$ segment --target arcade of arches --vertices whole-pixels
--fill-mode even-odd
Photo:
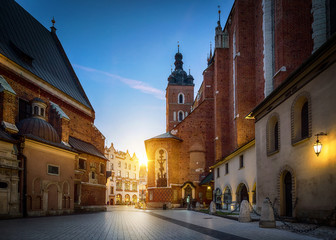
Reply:
[[[251,192],[249,191],[247,186],[243,183],[240,183],[237,188],[234,195],[230,186],[226,186],[223,190],[217,187],[214,191],[214,197],[217,209],[218,208],[220,208],[226,210],[232,210],[239,204],[244,200],[246,200],[252,204],[254,206],[256,203],[256,185],[255,183]]]

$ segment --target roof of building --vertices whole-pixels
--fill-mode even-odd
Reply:
[[[70,119],[67,115],[61,108],[60,106],[59,108],[59,105],[55,103],[50,101],[50,104],[51,108],[55,109],[55,110],[60,117],[60,118],[64,118],[68,120],[70,120]]]
[[[50,32],[25,10],[13,0],[1,0],[0,9],[0,53],[14,62],[63,92],[92,110],[92,107],[73,69],[54,31]]]
[[[60,138],[57,133],[53,126],[44,120],[36,117],[30,117],[32,118],[27,118],[20,121],[17,126],[19,130],[19,135],[30,135],[38,137],[52,143],[61,143]]]
[[[168,78],[168,84],[177,85],[187,85],[194,86],[194,82],[193,84],[194,79],[192,75],[186,73],[183,69],[183,60],[182,62],[183,55],[178,51],[175,56],[175,69],[170,75]]]
[[[0,131],[0,140],[4,140],[5,141],[14,143],[17,142],[16,140],[3,130],[1,128]]]
[[[206,185],[210,183],[210,182],[214,180],[213,173],[214,172],[211,172],[206,176],[205,177],[199,184],[200,185]]]
[[[183,140],[173,135],[169,132],[162,134],[149,139],[147,140],[156,139],[165,139],[172,138],[180,141],[184,141]]]
[[[77,153],[77,151],[71,147],[70,147],[66,145],[62,142],[52,142],[42,138],[41,137],[30,134],[25,134],[22,136],[24,136],[29,139],[33,140],[46,144],[56,147],[73,152]]]
[[[83,141],[73,137],[69,136],[69,144],[75,149],[80,152],[81,152],[96,156],[104,159],[107,160],[107,159],[104,155],[104,154],[100,152],[97,148],[90,143]]]
[[[12,88],[3,77],[3,76],[0,75],[0,92],[3,92],[5,90],[14,94],[16,94],[14,90]]]

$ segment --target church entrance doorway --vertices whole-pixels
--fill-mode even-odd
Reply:
[[[189,184],[185,189],[185,194],[184,195],[187,202],[188,202],[189,199],[189,203],[190,202],[192,195],[192,189]]]
[[[285,216],[292,217],[292,176],[290,172],[287,172],[284,177],[283,183],[284,189],[284,200]]]

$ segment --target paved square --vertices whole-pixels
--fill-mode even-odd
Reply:
[[[106,212],[64,216],[32,218],[5,220],[0,220],[0,239],[90,239],[181,239],[185,240],[192,239],[261,239],[317,239],[314,238],[276,229],[260,229],[257,222],[249,223],[240,223],[236,221],[185,210],[149,210],[145,211],[141,210],[137,210],[132,207],[121,206],[123,207],[112,207]]]

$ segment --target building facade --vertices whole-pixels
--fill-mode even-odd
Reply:
[[[292,80],[294,75],[301,71],[308,60],[312,62],[304,74],[308,74],[319,59],[315,54],[321,52],[320,48],[335,32],[335,4],[331,1],[275,1],[271,0],[255,1],[242,1],[236,0],[223,29],[219,21],[216,30],[214,55],[208,63],[214,66],[215,92],[215,152],[217,163],[213,165],[215,186],[214,199],[221,206],[227,209],[227,202],[238,203],[242,201],[240,183],[244,183],[247,191],[247,200],[260,211],[263,200],[267,197],[276,202],[279,215],[304,219],[323,219],[330,210],[332,196],[328,197],[329,203],[323,202],[309,208],[306,200],[319,202],[317,197],[312,195],[303,182],[315,181],[317,189],[322,187],[322,180],[316,182],[315,178],[324,179],[324,174],[310,172],[303,162],[298,161],[309,144],[313,142],[311,129],[312,119],[327,121],[328,117],[311,112],[310,99],[313,94],[317,99],[319,95],[328,94],[327,88],[312,93],[312,89],[303,92],[299,83],[291,89],[284,90],[283,86]],[[233,165],[240,167],[242,155],[244,163],[254,163],[231,175]],[[295,122],[304,121],[309,128],[304,131],[295,129]],[[298,98],[292,100],[290,114],[284,110],[289,103],[284,103],[293,96]],[[306,159],[308,165],[314,161],[307,154]],[[245,149],[255,138],[255,145]],[[321,104],[328,108],[328,100]],[[301,207],[297,195],[300,191]],[[288,134],[292,135],[289,142],[284,139],[288,139]],[[300,116],[300,110],[306,117]],[[276,93],[283,97],[275,97]],[[228,186],[235,186],[232,190]],[[255,124],[252,117],[256,118]]]
[[[336,224],[336,215],[332,214],[335,208],[336,187],[333,180],[336,175],[336,153],[334,148],[336,141],[336,125],[334,120],[336,116],[334,105],[336,101],[334,93],[336,89],[336,81],[334,77],[336,73],[336,38],[335,36],[320,48],[290,77],[266,99],[253,110],[251,114],[256,119],[256,144],[257,170],[258,208],[266,197],[270,198],[278,212],[281,216],[292,217],[309,221],[318,221],[322,223]],[[323,144],[320,154],[314,153],[314,146],[318,142]]]
[[[73,212],[76,207],[83,208],[88,205],[101,205],[105,204],[106,159],[103,154],[104,148],[104,137],[98,129],[94,127],[95,113],[68,59],[56,34],[56,29],[53,24],[50,32],[13,0],[5,0],[1,2],[0,13],[1,34],[0,39],[0,109],[2,162],[0,169],[0,180],[1,216],[7,217],[19,215],[28,215],[32,216],[60,214]]]
[[[215,186],[211,191],[220,206],[227,208],[227,199],[238,204],[245,198],[254,206],[260,207],[258,186],[264,181],[259,178],[259,163],[265,156],[259,156],[258,146],[264,146],[257,137],[262,133],[251,117],[246,117],[259,104],[272,97],[273,92],[284,84],[334,33],[336,24],[335,2],[326,0],[313,1],[236,0],[223,27],[219,18],[215,32],[215,48],[208,58],[208,66],[203,73],[203,81],[198,91],[190,113],[180,122],[171,125],[167,124],[167,132],[163,134],[145,141],[148,160],[148,201],[159,206],[165,203],[178,203],[177,198],[182,202],[186,195],[201,203],[208,192],[201,186],[206,182],[211,182],[211,174],[214,178]],[[270,166],[267,172],[274,171],[267,176],[276,175],[277,168]],[[276,140],[268,145],[276,152],[275,145],[280,140]],[[278,117],[274,116],[270,121],[275,124]],[[272,124],[274,128],[267,130],[280,134]],[[168,78],[167,94],[172,79]],[[165,186],[159,184],[159,179],[163,179]],[[241,160],[246,165],[240,169]],[[227,165],[229,173],[225,175]],[[169,104],[169,93],[166,98]],[[167,110],[171,108],[167,105]]]
[[[132,157],[127,150],[126,152],[118,151],[114,148],[113,143],[109,148],[105,148],[105,155],[108,160],[107,167],[107,171],[109,176],[106,184],[107,188],[106,197],[109,205],[130,204],[136,204],[139,200],[139,173],[140,169],[139,165],[139,161],[134,152]]]

